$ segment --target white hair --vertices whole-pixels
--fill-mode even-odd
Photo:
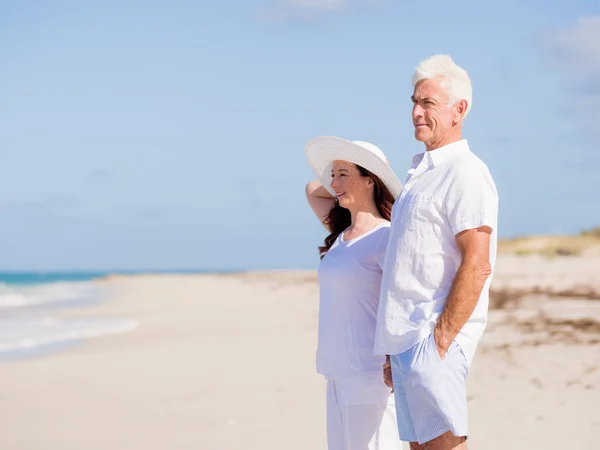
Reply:
[[[413,75],[412,82],[413,89],[418,82],[427,79],[438,78],[442,78],[442,83],[448,95],[450,105],[454,105],[461,100],[467,101],[467,109],[464,116],[465,118],[471,108],[472,100],[472,88],[470,78],[466,71],[454,63],[450,56],[446,55],[434,55],[427,59],[420,62]]]

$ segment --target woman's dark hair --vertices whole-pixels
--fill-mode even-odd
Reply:
[[[319,247],[319,252],[322,259],[325,254],[331,247],[339,235],[351,225],[351,215],[349,210],[340,206],[336,199],[323,224],[330,230],[330,234],[324,239],[324,245]],[[378,211],[385,220],[390,221],[392,208],[395,200],[393,196],[381,179],[366,169],[358,165],[355,165],[361,176],[371,178],[374,183],[374,200]]]

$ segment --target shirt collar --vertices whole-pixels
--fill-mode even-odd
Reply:
[[[454,142],[433,150],[414,156],[413,161],[417,159],[426,161],[428,166],[437,166],[451,158],[462,153],[470,151],[467,140],[462,138],[461,140]]]
[[[462,153],[470,151],[466,138],[431,151],[427,151],[413,156],[411,168],[407,172],[404,189],[405,188],[410,179],[416,174],[420,174],[422,173],[431,167],[434,167]]]

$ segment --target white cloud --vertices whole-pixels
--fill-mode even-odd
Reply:
[[[570,115],[575,116],[582,132],[590,136],[596,137],[600,136],[600,92],[600,16],[582,17],[575,23],[565,27],[552,29],[543,35],[545,46],[549,53],[553,67],[562,75],[569,97],[565,107]]]
[[[575,76],[585,77],[600,77],[600,16],[586,17],[580,18],[577,23],[568,27],[556,29],[549,34],[550,44],[554,54],[555,59],[562,65],[562,69]]]

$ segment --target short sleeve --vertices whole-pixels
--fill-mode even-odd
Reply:
[[[496,231],[497,226],[498,212],[498,194],[495,184],[487,167],[480,161],[473,161],[462,165],[454,174],[446,195],[444,204],[449,224],[455,236],[465,230],[487,226]]]

